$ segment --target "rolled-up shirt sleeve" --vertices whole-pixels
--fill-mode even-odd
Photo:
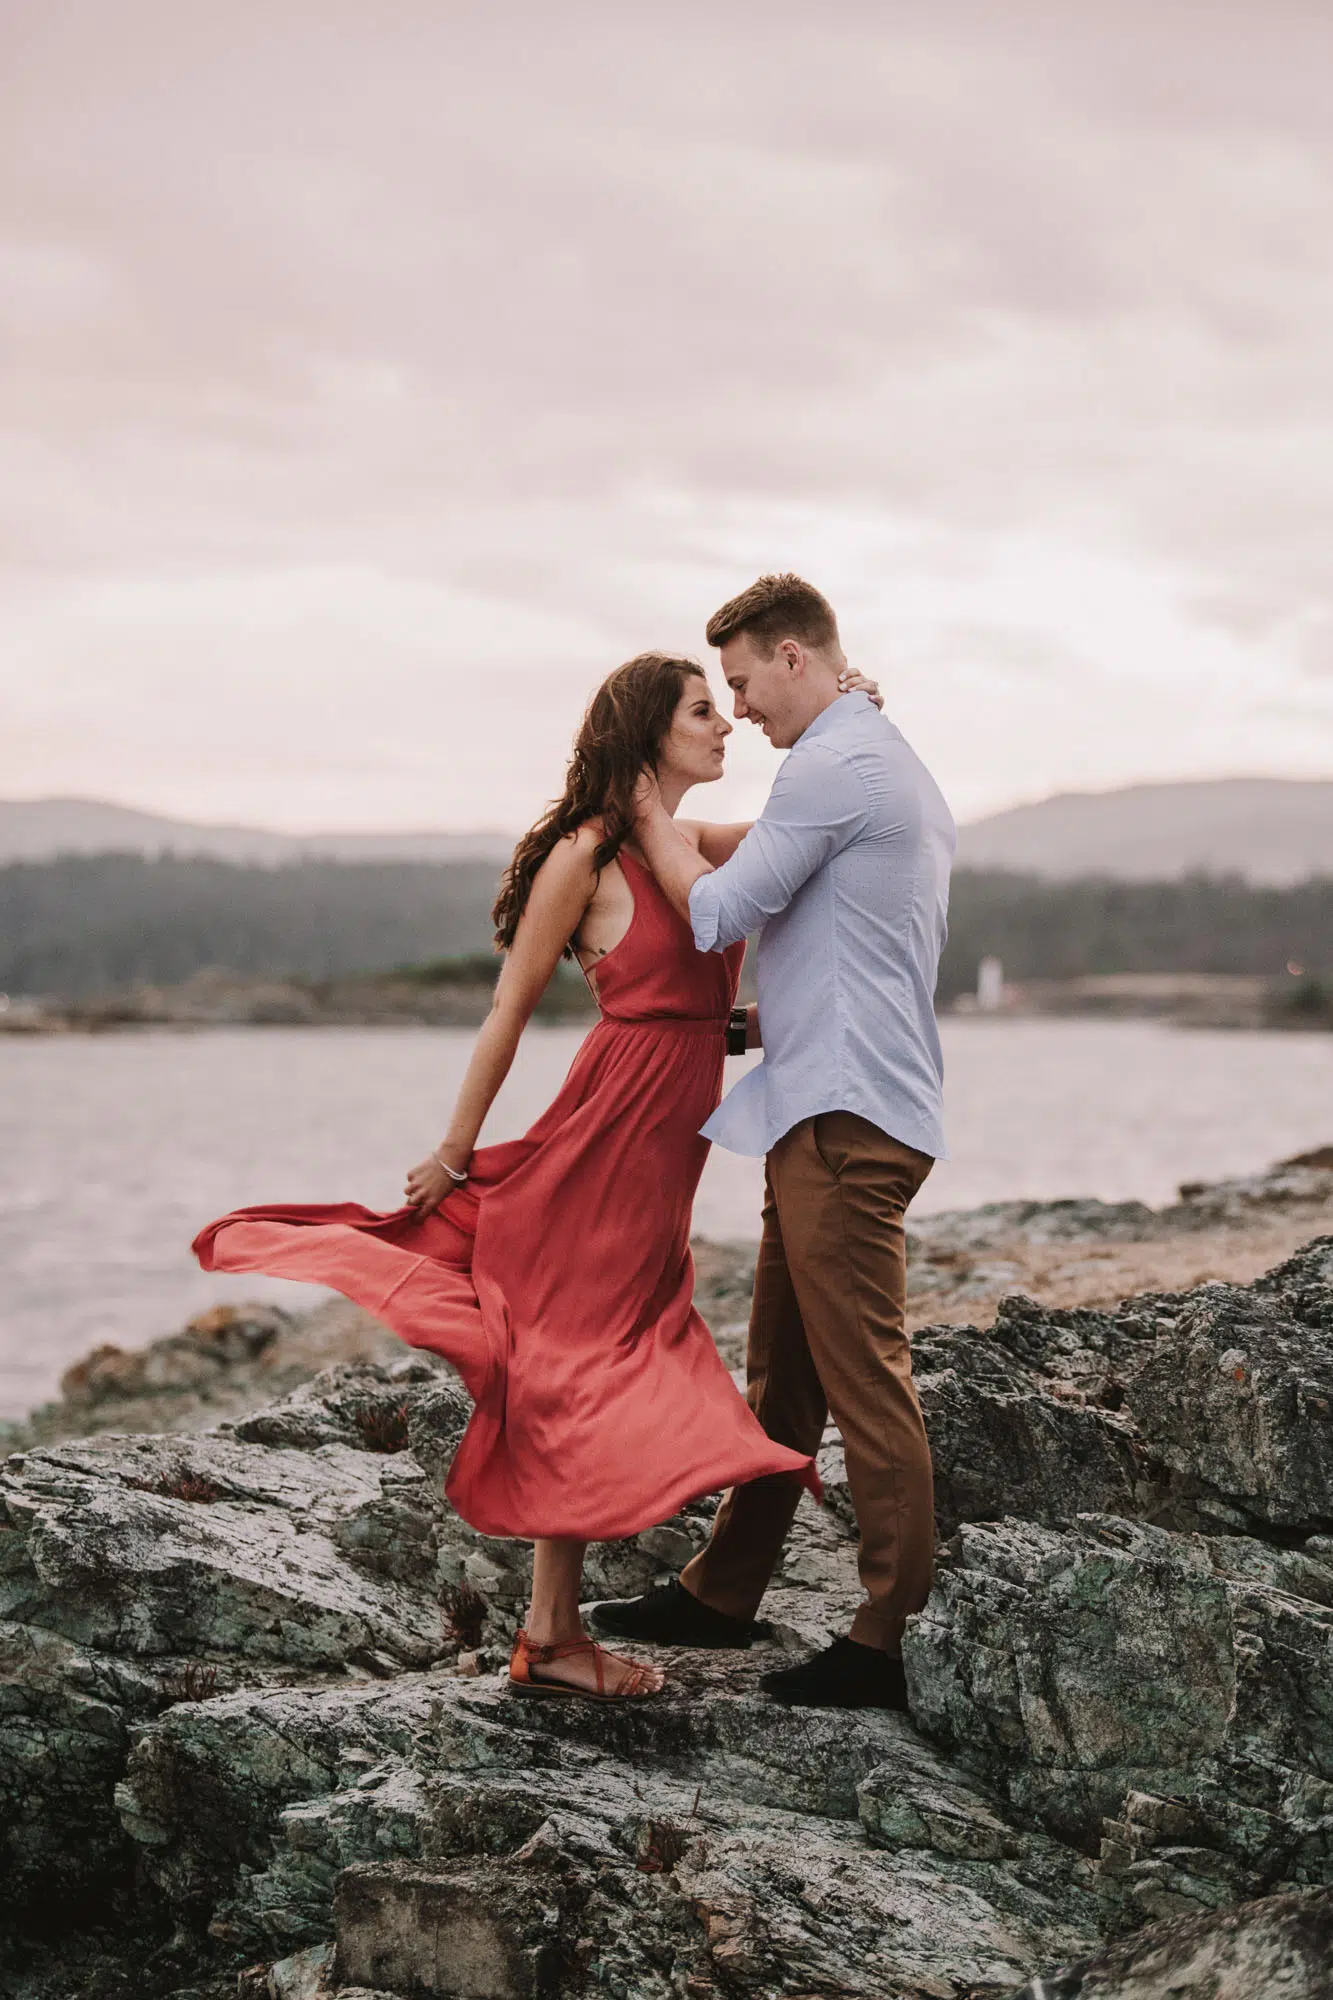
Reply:
[[[791,902],[805,881],[864,829],[870,809],[859,776],[836,751],[818,742],[794,748],[785,761],[762,814],[726,864],[694,881],[688,898],[695,945],[702,951],[722,950],[757,931]]]

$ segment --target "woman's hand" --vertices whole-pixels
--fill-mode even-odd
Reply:
[[[439,1157],[433,1154],[409,1171],[404,1190],[406,1204],[417,1209],[420,1214],[425,1215],[434,1212],[446,1197],[460,1184],[445,1169]],[[450,1165],[456,1165],[458,1172],[465,1172],[467,1165],[467,1159],[451,1160]]]
[[[853,691],[861,691],[867,694],[876,708],[883,711],[884,699],[877,682],[863,674],[858,668],[846,667],[838,675],[838,686],[840,694]]]

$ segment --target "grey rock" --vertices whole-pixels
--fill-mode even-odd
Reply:
[[[1019,1293],[1001,1300],[989,1338],[1041,1378],[1093,1402],[1101,1402],[1110,1387],[1134,1375],[1159,1338],[1173,1339],[1181,1299],[1173,1296],[1140,1295],[1111,1312],[1082,1308],[1049,1310]]]
[[[326,1943],[309,1947],[274,1964],[268,1971],[264,1981],[263,2000],[319,2000],[330,1992],[334,1971],[334,1946],[331,1940]]]
[[[1047,1309],[1017,1294],[1003,1301],[992,1328],[930,1327],[915,1336],[914,1361],[935,1462],[939,1532],[948,1536],[959,1523],[1011,1515],[1054,1526],[1084,1511],[1110,1512],[1181,1528],[1205,1527],[1309,1535],[1333,1523],[1333,1240],[1322,1237],[1252,1286],[1207,1284],[1188,1295],[1143,1295],[1110,1312]]]
[[[1262,1174],[1214,1183],[1198,1183],[1182,1185],[1178,1204],[1161,1212],[1169,1219],[1168,1226],[1186,1229],[1236,1224],[1259,1212],[1281,1209],[1315,1209],[1333,1196],[1333,1148],[1316,1148],[1310,1155],[1282,1162]]]
[[[1333,2000],[1333,1892],[1325,1889],[1249,1902],[1221,1913],[1156,1924],[1065,1969],[1027,1984],[1009,2000],[1166,2000],[1298,2000]]]
[[[1013,1521],[963,1527],[927,1608],[910,1626],[904,1649],[914,1716],[1023,1815],[1032,1815],[1062,1840],[1097,1852],[1108,1904],[1144,1918],[1282,1885],[1333,1881],[1333,1570],[1323,1550],[1289,1555],[1229,1537],[1182,1535],[1118,1519],[1090,1516],[1063,1532]]]
[[[387,1455],[408,1449],[410,1424],[427,1410],[442,1417],[452,1439],[461,1436],[469,1405],[459,1382],[426,1359],[409,1353],[390,1365],[335,1366],[298,1385],[285,1396],[218,1426],[221,1431],[244,1442],[303,1450],[334,1444]]]
[[[1157,1514],[1167,1498],[1161,1471],[1128,1421],[1112,1411],[1062,1398],[1053,1392],[1061,1384],[1016,1371],[1008,1381],[990,1373],[984,1364],[995,1358],[998,1343],[978,1338],[970,1354],[954,1353],[962,1366],[934,1368],[943,1343],[924,1348],[918,1384],[934,1462],[937,1531],[946,1537],[962,1522],[1013,1513],[1039,1522],[1063,1522],[1090,1508],[1132,1516]]]
[[[1194,1483],[1223,1519],[1307,1534],[1333,1524],[1333,1258],[1333,1239],[1323,1238],[1253,1287],[1207,1285],[1181,1307],[1169,1340],[1159,1341],[1127,1382],[1126,1407],[1146,1445],[1177,1474]]]
[[[339,1978],[382,1989],[388,1986],[412,1994],[449,1994],[459,2000],[542,2000],[571,1982],[579,1968],[569,1938],[586,1899],[560,1869],[463,1867],[438,1875],[391,1863],[347,1868],[339,1878],[335,1900]]]
[[[1140,1202],[1107,1203],[1090,1197],[1044,1201],[1030,1199],[987,1203],[968,1210],[944,1211],[912,1218],[908,1248],[923,1260],[937,1260],[950,1253],[983,1251],[1019,1236],[1033,1243],[1093,1240],[1143,1240],[1160,1230],[1162,1213]]]
[[[1017,1238],[1033,1244],[1088,1241],[1145,1241],[1240,1225],[1256,1216],[1281,1211],[1316,1211],[1333,1199],[1333,1155],[1321,1148],[1308,1163],[1288,1160],[1260,1174],[1213,1183],[1199,1182],[1181,1186],[1178,1201],[1157,1210],[1137,1201],[1110,1203],[1088,1198],[994,1202],[965,1210],[912,1217],[908,1249],[922,1271],[961,1255],[974,1256],[1004,1246]]]
[[[14,1543],[0,1581],[0,1615],[116,1655],[217,1654],[303,1667],[341,1666],[367,1654],[382,1654],[398,1665],[423,1665],[443,1652],[426,1482],[418,1467],[335,1443],[311,1452],[262,1448],[217,1436],[174,1440],[114,1437],[66,1443],[10,1460],[0,1479],[0,1506]],[[415,1545],[404,1538],[404,1523],[421,1524]]]
[[[154,1715],[162,1704],[161,1682],[129,1663],[91,1653],[41,1629],[5,1621],[0,1624],[0,1874],[6,1901],[54,1908],[73,1894],[86,1900],[91,1890],[103,1904],[128,1881],[132,1856],[113,1808],[113,1791],[128,1754],[131,1722]]]
[[[119,1895],[132,1877],[134,1852],[112,1805],[136,1726],[177,1703],[189,1704],[242,1683],[322,1674],[391,1675],[447,1655],[440,1603],[440,1543],[447,1510],[415,1459],[331,1442],[305,1450],[257,1445],[216,1434],[196,1439],[98,1437],[13,1456],[0,1474],[0,1851],[5,1858],[0,1897],[36,1912],[72,1896],[91,1911]]]
[[[1044,1836],[1005,1829],[996,1804],[894,1715],[775,1711],[755,1689],[764,1655],[726,1662],[704,1655],[679,1658],[671,1695],[635,1711],[521,1701],[493,1686],[435,1675],[406,1677],[389,1688],[269,1691],[175,1709],[139,1735],[124,1795],[141,1840],[157,1825],[171,1836],[145,1848],[146,1863],[177,1904],[194,1898],[215,1932],[242,1950],[285,1950],[324,1936],[332,1897],[344,1978],[408,1992],[462,1992],[430,1957],[429,1927],[486,1964],[517,1967],[495,1991],[529,1991],[544,1966],[577,1969],[591,1990],[668,1996],[682,1967],[702,1990],[955,1993],[975,1983],[1008,1984],[1066,1941],[1095,1938],[1101,1918],[1088,1861]],[[208,1817],[183,1827],[181,1800],[207,1796]],[[937,1845],[917,1832],[933,1822],[950,1829]]]

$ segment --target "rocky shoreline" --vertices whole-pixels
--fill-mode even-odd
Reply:
[[[857,1592],[851,1508],[835,1433],[820,1454],[828,1505],[804,1503],[751,1652],[672,1655],[669,1693],[638,1711],[519,1701],[497,1679],[526,1590],[525,1549],[474,1535],[443,1503],[440,1484],[468,1412],[455,1377],[339,1305],[299,1320],[270,1308],[215,1314],[150,1349],[90,1357],[21,1432],[0,1476],[0,1889],[6,1908],[0,1994],[20,2000],[311,2000],[317,1995],[615,1995],[617,2000],[847,1994],[890,2000],[1126,2000],[1328,1996],[1333,1941],[1333,1149],[1249,1181],[1191,1190],[1166,1211],[1091,1203],[1013,1204],[925,1222],[914,1232],[915,1360],[937,1467],[940,1574],[905,1648],[913,1715],[776,1710],[756,1685],[773,1658],[843,1631]],[[621,1595],[675,1569],[707,1532],[709,1504],[591,1554],[590,1591]],[[700,1245],[700,1303],[735,1362],[752,1252]],[[1176,1258],[1188,1283],[1156,1282]],[[1105,1289],[1135,1267],[1151,1280]]]

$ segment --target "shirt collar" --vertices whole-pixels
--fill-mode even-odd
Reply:
[[[850,690],[838,697],[815,717],[798,739],[798,743],[813,740],[832,731],[844,721],[872,710],[869,696],[860,690]]]

